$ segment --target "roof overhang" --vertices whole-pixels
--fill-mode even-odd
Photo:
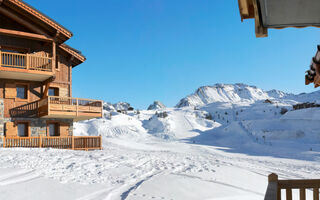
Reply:
[[[81,52],[63,43],[73,36],[72,32],[67,29],[55,21],[31,6],[21,0],[0,0],[0,14],[12,19],[29,29],[30,33],[26,32],[10,30],[0,29],[0,34],[4,35],[8,35],[16,37],[20,37],[48,42],[56,42],[61,50],[70,56],[70,58],[73,67],[80,64],[86,60],[85,56],[82,55]]]
[[[56,37],[58,43],[62,43],[69,39],[73,36],[72,32],[67,29],[55,21],[31,6],[24,2],[20,0],[0,0],[1,7],[0,12],[8,17],[15,19],[15,20],[19,18],[22,19],[28,19],[31,25],[27,28],[31,28],[34,31],[39,34],[43,34],[44,33],[52,37]]]
[[[70,59],[72,63],[73,68],[74,67],[82,63],[86,60],[85,56],[79,51],[65,44],[63,44],[58,47],[63,50],[63,51],[67,53],[71,56]]]
[[[300,28],[313,26],[314,27],[320,27],[320,14],[319,10],[320,6],[320,0],[238,0],[241,20],[251,18],[255,19],[255,29],[256,37],[268,37],[268,28],[274,28],[279,29],[283,28],[292,27]]]

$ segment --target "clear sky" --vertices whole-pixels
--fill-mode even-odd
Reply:
[[[86,62],[73,69],[73,96],[77,97],[101,99],[110,102],[127,101],[137,108],[144,109],[155,100],[159,100],[168,106],[174,106],[180,99],[193,92],[200,86],[218,83],[244,83],[257,86],[265,90],[276,89],[296,93],[316,91],[311,85],[304,86],[304,73],[308,68],[320,39],[320,29],[312,28],[298,29],[292,28],[280,30],[269,30],[269,38],[254,38],[254,20],[245,20],[242,24],[239,15],[237,0],[90,0],[54,0],[56,1],[24,0],[46,14],[73,32],[75,36],[66,43],[82,51],[87,58]]]

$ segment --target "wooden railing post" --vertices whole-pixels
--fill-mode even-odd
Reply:
[[[7,137],[3,136],[3,148],[7,147],[6,146],[6,138]]]
[[[78,116],[78,112],[79,102],[78,101],[79,99],[77,97],[76,102],[76,116]]]
[[[30,67],[30,61],[29,58],[30,60],[29,54],[26,54],[26,69],[29,69]]]
[[[100,134],[99,141],[100,150],[102,150],[102,136]]]
[[[281,190],[278,186],[278,175],[273,173],[268,176],[268,185],[266,193],[264,200],[281,200]]]
[[[319,200],[319,188],[313,188],[313,199],[315,200]]]
[[[2,65],[2,53],[0,49],[0,68]]]
[[[39,148],[43,147],[42,146],[42,138],[40,134],[39,136]]]
[[[74,150],[74,136],[72,134],[71,138],[72,136],[71,140],[72,139],[71,141],[72,145],[72,150]]]
[[[300,188],[299,190],[300,196],[300,200],[306,200],[306,189],[304,188]]]

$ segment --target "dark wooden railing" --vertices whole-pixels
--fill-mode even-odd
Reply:
[[[39,117],[39,111],[40,101],[41,100],[25,104],[14,108],[9,110],[11,118],[12,117],[19,117],[34,118]]]
[[[49,136],[40,136],[38,137],[4,137],[2,138],[3,142],[3,147],[6,148],[15,148],[19,147],[28,148],[53,148],[62,149],[83,150],[91,150],[102,149],[102,137],[100,136],[69,136],[65,137],[55,136],[57,137]]]
[[[19,53],[7,52],[0,51],[0,66],[5,67],[23,69],[33,70],[37,71],[41,71],[52,72],[52,58],[48,57],[44,57],[36,55],[30,54],[23,54]]]
[[[297,189],[299,190],[299,194],[300,200],[306,200],[306,189],[312,189],[313,193],[313,200],[319,200],[320,179],[290,180],[278,180],[278,175],[274,174],[270,174],[268,178],[269,182],[265,196],[264,200],[281,200],[281,190],[285,190],[286,192],[286,200],[292,200],[292,191],[293,189]]]

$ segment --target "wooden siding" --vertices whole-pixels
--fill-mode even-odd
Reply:
[[[59,132],[61,137],[65,137],[69,136],[69,132],[70,124],[62,122],[60,123],[59,124],[59,130],[60,128]]]
[[[6,135],[8,137],[17,137],[17,128],[15,124],[13,123],[15,122],[7,122],[5,125],[5,127],[6,131],[5,129]]]
[[[6,83],[5,86],[5,97],[6,99],[10,99],[15,98],[17,94],[16,91],[16,84],[14,83]]]

